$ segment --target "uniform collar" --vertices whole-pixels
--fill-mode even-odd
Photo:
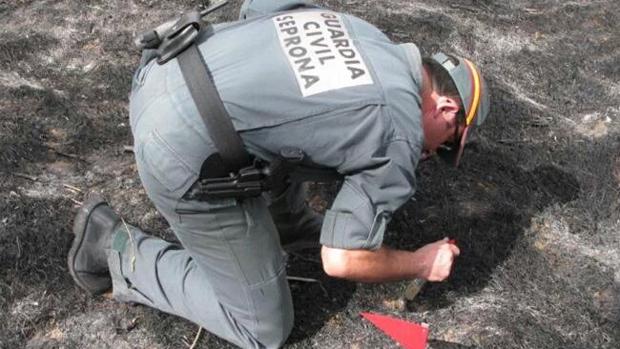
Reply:
[[[404,49],[409,65],[409,72],[412,78],[414,83],[418,89],[418,94],[421,98],[422,83],[423,79],[422,74],[423,65],[422,67],[422,60],[420,52],[416,45],[412,43],[406,43],[399,45]],[[421,99],[417,103],[421,106]]]
[[[413,94],[415,97],[419,110],[419,114],[414,113],[410,114],[410,118],[416,127],[412,127],[411,130],[413,138],[412,139],[416,140],[419,147],[420,154],[415,155],[421,156],[424,140],[424,136],[422,128],[422,117],[421,113],[422,109],[422,101],[423,71],[422,58],[419,49],[414,43],[404,43],[404,44],[400,44],[401,48],[405,51],[409,67],[409,74],[412,80],[412,86],[415,90]]]

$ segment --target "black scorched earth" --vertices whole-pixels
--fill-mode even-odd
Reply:
[[[458,240],[462,252],[450,281],[425,287],[410,311],[401,311],[395,301],[405,289],[406,283],[358,284],[327,278],[314,254],[291,255],[287,272],[292,276],[317,279],[319,283],[290,282],[296,311],[295,327],[286,348],[393,348],[397,345],[360,318],[359,311],[371,311],[430,324],[430,348],[620,348],[620,13],[620,2],[614,0],[582,1],[520,0],[406,1],[319,1],[324,6],[356,15],[378,26],[395,41],[416,43],[426,55],[441,49],[479,61],[493,92],[491,117],[470,148],[459,172],[433,160],[420,166],[417,198],[397,212],[386,236],[386,244],[411,249],[449,234]],[[75,206],[89,189],[102,192],[126,220],[155,234],[172,238],[171,233],[142,190],[133,160],[127,110],[131,76],[140,56],[132,43],[132,36],[171,17],[201,1],[116,0],[68,1],[0,0],[0,348],[179,348],[192,345],[198,327],[186,321],[140,306],[123,305],[106,298],[89,298],[74,285],[65,267]],[[313,28],[292,33],[293,25],[282,28],[290,38],[291,55],[300,54],[298,69],[310,73],[318,61],[305,61],[302,52],[294,51],[296,36],[309,35]],[[314,184],[310,204],[317,210],[325,210],[337,188]],[[226,343],[203,332],[195,348],[228,348]],[[217,22],[234,19],[240,4],[238,0],[211,18]],[[320,54],[326,61],[330,55],[351,53],[346,51]]]

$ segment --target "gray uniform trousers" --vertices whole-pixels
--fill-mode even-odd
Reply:
[[[135,227],[127,226],[132,233],[122,249],[111,251],[108,259],[113,280],[113,296],[119,301],[140,303],[187,319],[200,325],[212,333],[244,348],[277,348],[287,339],[293,324],[293,308],[285,271],[285,257],[280,245],[278,231],[271,217],[284,217],[280,221],[283,233],[294,231],[297,222],[286,219],[301,216],[287,208],[305,206],[302,195],[291,195],[301,187],[295,186],[275,201],[269,210],[267,198],[261,197],[240,201],[229,199],[206,202],[170,200],[155,178],[151,177],[147,169],[141,168],[140,175],[149,194],[159,210],[167,219],[182,245],[171,243],[146,234]],[[116,234],[127,234],[123,227]],[[300,198],[295,202],[287,201],[293,197]]]
[[[310,229],[320,229],[320,224],[305,205],[303,185],[291,185],[287,191],[275,198],[266,195],[250,199],[222,199],[206,202],[186,200],[168,190],[154,174],[155,168],[138,153],[136,157],[140,177],[149,197],[169,223],[180,243],[173,243],[151,236],[132,226],[124,226],[119,229],[108,260],[113,281],[113,295],[116,300],[143,304],[192,321],[214,334],[244,348],[272,348],[282,346],[293,326],[293,307],[285,270],[286,257],[281,247],[280,240]],[[244,11],[252,12],[251,0],[244,5]],[[124,244],[117,244],[119,235],[127,237]],[[264,5],[265,1],[255,3]]]

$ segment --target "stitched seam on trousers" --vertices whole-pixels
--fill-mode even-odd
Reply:
[[[227,252],[231,258],[235,260],[234,266],[237,270],[238,275],[242,275],[246,287],[244,287],[244,292],[246,304],[246,310],[252,308],[253,320],[253,326],[252,333],[255,333],[256,328],[258,321],[256,310],[254,303],[250,301],[250,296],[249,287],[249,282],[247,278],[240,265],[241,264],[234,251],[231,245],[229,240],[225,238],[224,230],[222,225],[219,219],[217,214],[215,214],[215,221],[217,222],[220,234],[219,234],[221,239],[227,246]],[[246,236],[250,228],[248,223],[246,214],[245,209],[243,206],[243,201],[238,201],[238,204],[241,210],[243,210],[244,219],[246,219]]]
[[[285,263],[282,263],[282,264],[276,273],[273,277],[255,284],[254,284],[248,287],[253,290],[263,286],[272,282],[278,278],[282,275],[283,271],[285,271]]]
[[[213,213],[216,222],[218,226],[220,241],[225,242],[228,247],[229,254],[233,257],[236,262],[235,266],[238,267],[238,273],[243,276],[244,281],[246,285],[250,285],[248,278],[240,267],[239,260],[235,254],[230,242],[227,238],[224,230],[222,222],[220,221],[220,217],[217,213]],[[242,210],[242,213],[246,224],[244,236],[247,236],[250,228],[250,223],[248,219],[249,214],[246,213],[246,209],[243,207],[244,203],[243,201],[238,201],[237,207]]]
[[[240,267],[239,260],[235,254],[229,241],[226,239],[224,230],[218,214],[213,213],[215,219],[214,220],[217,225],[218,232],[218,236],[219,240],[226,244],[227,248],[226,253],[229,255],[230,259],[235,261],[234,266],[237,271],[236,275],[242,275],[245,285],[250,285],[245,274]],[[247,236],[247,231],[250,227],[247,218],[248,216],[243,207],[243,201],[238,201],[235,205],[240,207],[243,211],[244,218],[246,219],[246,234]],[[249,294],[248,292],[244,292],[245,295],[246,309],[250,309],[250,307],[254,310],[254,314],[257,312],[253,304],[251,304]],[[177,212],[177,209],[181,201],[182,200],[178,200],[176,204],[175,211],[177,217],[177,221],[182,224],[182,215]],[[259,322],[255,315],[253,323]]]
[[[262,286],[272,282],[280,277],[285,271],[285,267],[286,263],[281,263],[281,266],[275,276],[267,280],[254,285],[248,287],[248,290],[252,291]],[[254,300],[252,300],[251,303],[253,311],[254,317],[252,332],[253,333],[257,333],[258,321],[258,317],[256,305]]]
[[[245,285],[244,290],[245,299],[246,303],[246,308],[249,310],[251,307],[253,316],[252,327],[252,333],[256,333],[257,322],[258,324],[257,310],[255,305],[253,301],[251,301],[250,292],[251,288],[249,287],[249,283],[245,274],[241,269],[239,260],[236,255],[232,249],[228,240],[225,240],[225,242],[229,247],[228,251],[235,261],[235,268],[238,270],[239,274],[243,275]]]

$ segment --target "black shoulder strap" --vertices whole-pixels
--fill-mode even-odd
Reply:
[[[195,104],[206,126],[210,136],[227,168],[228,172],[237,172],[240,168],[251,165],[249,153],[245,150],[241,138],[234,128],[231,120],[215,87],[208,67],[196,45],[192,44],[177,56],[181,70]]]

